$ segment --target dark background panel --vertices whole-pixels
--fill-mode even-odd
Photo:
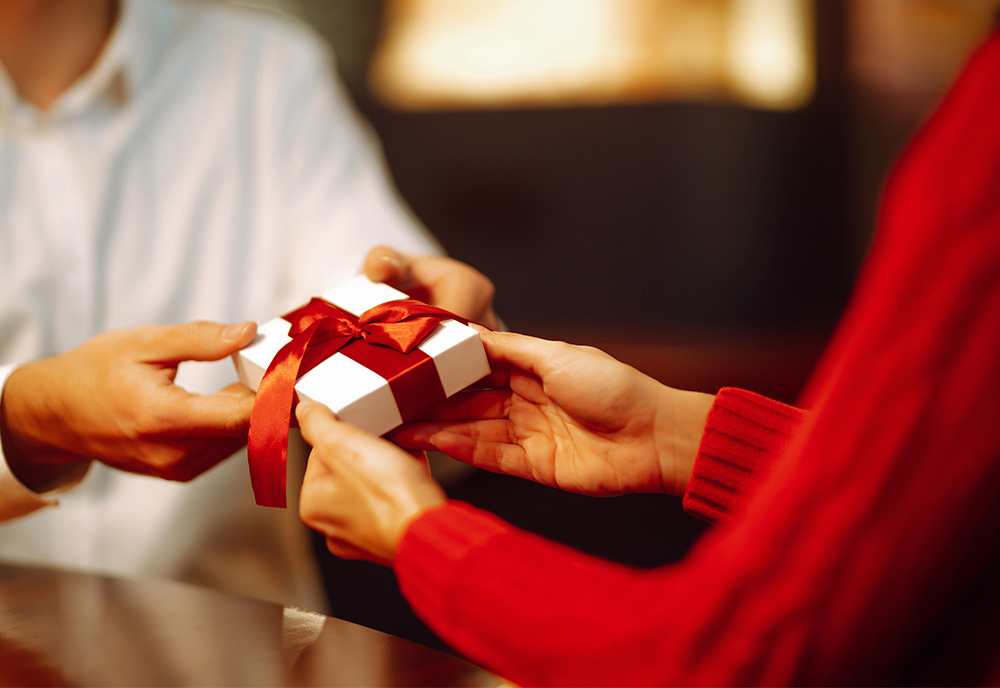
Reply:
[[[669,385],[712,392],[725,384],[746,387],[791,403],[797,398],[844,306],[870,238],[881,179],[924,111],[886,108],[881,94],[863,91],[849,80],[848,2],[815,2],[818,89],[808,106],[791,112],[770,112],[721,103],[670,102],[585,108],[402,112],[380,105],[365,89],[365,69],[377,36],[383,3],[375,0],[302,1],[302,15],[334,43],[339,68],[357,104],[381,140],[391,172],[405,200],[453,256],[477,267],[497,284],[496,308],[513,330],[598,346]],[[678,498],[650,494],[600,500],[569,494],[513,478],[475,471],[450,478],[448,494],[489,510],[526,529],[599,556],[639,567],[680,560],[706,527],[683,513]],[[337,616],[434,645],[440,642],[410,613],[390,571],[370,564],[336,560],[317,537],[316,546]]]

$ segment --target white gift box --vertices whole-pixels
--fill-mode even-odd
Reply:
[[[403,419],[387,380],[339,351],[299,378],[295,385],[298,398],[322,403],[334,411],[340,420],[350,423],[372,434],[381,435],[400,425]],[[432,359],[445,395],[450,396],[488,375],[490,369],[479,334],[473,329],[455,320],[447,320],[439,324],[417,348]],[[269,364],[280,349],[292,339],[288,336],[289,322],[279,317],[259,325],[256,340],[233,356],[240,381],[256,391]],[[323,299],[357,316],[375,306],[385,302],[410,297],[387,285],[373,282],[360,275],[321,295]]]

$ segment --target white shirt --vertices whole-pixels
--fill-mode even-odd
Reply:
[[[44,113],[19,100],[7,76],[0,71],[0,386],[14,364],[68,350],[107,329],[205,319],[227,322],[270,319],[357,272],[368,249],[381,242],[408,252],[436,252],[439,248],[402,207],[387,179],[376,149],[332,75],[331,60],[317,38],[289,21],[255,11],[202,1],[137,0],[125,3],[115,31],[96,65]],[[0,457],[0,558],[124,574],[165,576],[314,609],[324,605],[305,530],[294,511],[258,508],[253,501],[245,458],[237,455],[187,485],[127,474],[95,463],[81,483],[55,499],[33,493],[15,480]],[[182,365],[177,381],[192,391],[213,392],[236,379],[231,361]]]

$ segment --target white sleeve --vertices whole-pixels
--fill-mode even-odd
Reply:
[[[9,467],[0,441],[0,521],[12,519],[32,512],[43,507],[55,505],[59,503],[50,495],[43,495],[35,492],[24,485],[14,476]],[[2,365],[0,369],[0,399],[2,399],[2,391],[8,377],[16,365]]]
[[[370,248],[383,243],[406,253],[442,253],[442,249],[402,201],[391,180],[375,137],[360,117],[334,72],[332,56],[315,41],[301,40],[294,55],[285,60],[275,125],[280,179],[288,222],[286,233],[293,245],[291,254],[299,276],[324,282],[301,285],[320,292],[358,273]]]

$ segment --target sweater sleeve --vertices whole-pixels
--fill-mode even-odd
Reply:
[[[806,418],[804,411],[748,391],[735,388],[722,388],[717,394],[708,416],[691,479],[683,499],[685,510],[708,521],[718,522],[725,519],[769,472],[772,465]]]
[[[806,392],[809,426],[793,434],[769,474],[735,518],[708,532],[680,564],[640,571],[598,560],[526,533],[467,506],[451,503],[414,521],[404,535],[395,565],[403,592],[420,615],[460,652],[520,684],[705,684],[972,685],[996,680],[1000,667],[996,629],[1000,622],[1000,549],[996,545],[996,506],[1000,501],[1000,273],[1000,128],[995,123],[1000,104],[1000,38],[994,38],[975,56],[939,110],[907,151],[888,184],[877,238],[848,309]]]
[[[417,613],[461,652],[520,685],[620,685],[633,682],[636,666],[644,652],[657,652],[649,632],[649,618],[638,619],[634,613],[648,593],[641,572],[584,555],[518,529],[495,516],[464,503],[453,501],[424,514],[407,529],[394,563],[402,591]]]

